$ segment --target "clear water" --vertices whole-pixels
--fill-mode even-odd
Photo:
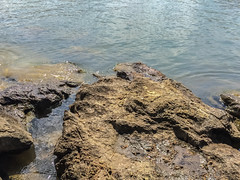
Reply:
[[[112,68],[116,63],[141,61],[161,71],[170,77],[183,83],[206,102],[212,104],[209,100],[226,90],[233,89],[240,89],[240,75],[239,71],[240,65],[240,0],[234,0],[136,0],[51,0],[47,1],[37,0],[1,0],[0,13],[0,47],[2,51],[13,51],[18,48],[18,63],[41,63],[48,62],[52,63],[68,61],[74,62],[91,72],[98,71],[105,74],[112,73]],[[0,51],[0,58],[4,58],[1,54],[5,53]],[[4,61],[12,61],[5,57]]]

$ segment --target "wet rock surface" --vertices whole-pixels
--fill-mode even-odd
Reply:
[[[133,64],[123,64],[119,65],[115,68],[118,77],[107,77],[101,78],[95,83],[91,85],[83,85],[77,94],[75,103],[70,108],[70,110],[65,112],[62,135],[57,144],[54,152],[57,157],[55,166],[60,179],[219,179],[223,178],[228,179],[240,179],[240,174],[238,170],[240,167],[239,151],[240,145],[240,133],[233,122],[234,118],[223,110],[212,108],[205,104],[189,90],[181,84],[168,78],[161,73],[141,63],[135,63]]]
[[[220,96],[225,105],[227,106],[226,111],[227,111],[231,114],[235,116],[240,117],[240,93],[224,93],[226,94],[221,94]]]
[[[41,174],[35,169],[35,174],[31,174],[32,169],[29,174],[29,180],[32,177],[43,177],[42,179],[50,178],[51,179],[56,178],[53,163],[55,157],[53,155],[53,148],[57,139],[60,134],[62,121],[58,125],[54,125],[59,128],[58,130],[58,135],[52,145],[52,147],[45,145],[38,145],[37,137],[32,138],[31,134],[34,135],[35,131],[30,134],[27,130],[27,125],[34,117],[38,118],[42,118],[48,115],[52,110],[54,108],[60,105],[64,99],[68,98],[73,92],[72,88],[80,85],[77,83],[66,81],[52,81],[48,83],[37,84],[29,82],[27,83],[18,83],[0,92],[0,162],[0,173],[2,170],[2,177],[6,176],[7,177],[10,172],[11,175],[11,169],[15,169],[15,171],[20,171],[20,169],[29,164],[35,157],[32,157],[30,162],[24,163],[29,160],[29,153],[18,163],[23,165],[16,168],[16,161],[7,160],[12,156],[16,156],[13,154],[19,153],[32,147],[34,142],[35,150],[37,152],[37,148],[41,147],[38,153],[48,154],[48,157],[38,157],[38,169],[42,167]],[[48,131],[42,132],[42,134],[45,138],[46,143],[54,139],[48,137]],[[21,177],[25,180],[28,176],[25,174],[23,175],[13,176],[12,179],[17,179]],[[45,123],[47,125],[55,122],[52,118],[52,120],[47,119]],[[62,120],[62,117],[58,118]],[[48,167],[47,164],[51,164]],[[48,169],[43,169],[44,167]],[[37,119],[38,121],[42,120]]]
[[[236,120],[235,118],[234,122],[240,132],[240,92],[228,92],[230,93],[225,93],[220,95],[222,101],[226,106],[225,110],[232,115],[236,117]]]
[[[0,92],[0,104],[2,109],[6,109],[12,116],[17,117],[21,119],[25,119],[27,114],[31,112],[37,117],[47,115],[51,110],[51,109],[59,105],[63,99],[65,99],[71,94],[71,90],[68,86],[68,82],[52,82],[48,83],[42,84],[29,83],[19,84],[10,87]]]
[[[53,162],[55,157],[53,154],[53,149],[56,142],[61,133],[62,125],[62,118],[64,110],[68,109],[69,98],[72,104],[73,99],[68,97],[76,92],[75,88],[83,82],[84,71],[75,64],[67,61],[65,63],[49,64],[47,62],[31,60],[24,62],[17,57],[15,58],[11,57],[9,61],[4,58],[0,60],[0,147],[0,176],[5,180],[10,174],[12,179],[56,179],[56,173]],[[39,64],[39,62],[45,63],[47,64]],[[61,105],[58,109],[56,107]]]

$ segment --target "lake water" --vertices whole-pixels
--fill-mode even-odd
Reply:
[[[234,0],[130,0],[50,0],[46,1],[40,0],[1,0],[0,13],[0,62],[16,65],[36,63],[55,63],[69,61],[76,63],[89,72],[94,72],[98,71],[102,74],[111,74],[113,66],[120,62],[132,62],[141,61],[159,70],[168,76],[184,84],[207,103],[214,105],[212,98],[227,90],[240,89],[240,14],[240,0]]]

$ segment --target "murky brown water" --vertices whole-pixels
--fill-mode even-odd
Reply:
[[[53,64],[41,63],[40,64],[34,61],[25,61],[25,63],[22,63],[20,55],[12,50],[0,49],[0,89],[3,89],[17,82],[29,82],[27,81],[38,83],[47,81],[62,80],[77,82],[83,82],[84,76],[84,71],[79,67],[74,64],[67,61],[62,63]]]

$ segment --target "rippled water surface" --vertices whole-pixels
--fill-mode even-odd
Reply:
[[[203,0],[124,0],[117,1],[109,0],[51,0],[47,1],[33,0],[2,0],[0,8],[0,62],[8,63],[16,60],[18,64],[27,63],[53,63],[69,61],[74,62],[91,72],[100,71],[100,73],[112,73],[112,68],[116,63],[141,61],[161,71],[170,77],[183,83],[192,90],[206,102],[213,96],[230,89],[240,89],[240,75],[239,71],[240,65],[240,0],[215,0],[211,1]]]

